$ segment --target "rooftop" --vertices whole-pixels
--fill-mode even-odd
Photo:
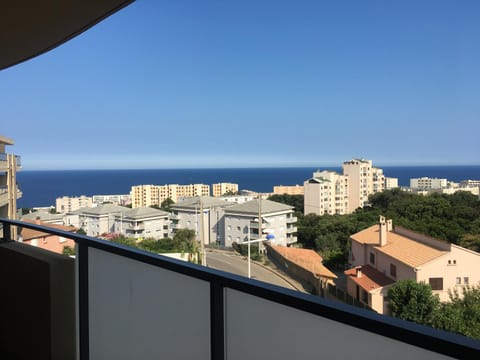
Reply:
[[[411,238],[404,235],[399,234],[394,231],[387,232],[387,242],[385,246],[380,246],[379,236],[379,225],[374,225],[353,235],[352,234],[351,239],[362,244],[368,244],[375,245],[376,250],[392,257],[412,267],[417,267],[435,259],[449,252],[447,251],[443,251]]]
[[[258,215],[259,211],[259,199],[255,199],[241,204],[232,205],[226,209],[226,213],[242,213],[247,214]],[[289,211],[294,209],[294,207],[280,203],[269,200],[261,200],[261,208],[262,214],[271,214],[273,213]]]
[[[46,223],[39,221],[24,219],[24,222],[41,225],[46,227],[69,232],[75,232],[76,228],[72,226],[68,226],[56,224]],[[49,236],[49,233],[43,232],[33,229],[26,228],[22,228],[21,233],[23,239],[26,240],[32,239]]]
[[[322,264],[322,258],[315,250],[272,245],[270,246],[284,257],[308,271],[320,276],[332,278],[337,278],[337,276]]]
[[[353,280],[355,283],[368,292],[391,284],[395,283],[395,280],[393,280],[371,266],[369,265],[365,265],[363,266],[349,269],[344,272],[345,275]],[[361,275],[359,278],[356,274],[359,269],[361,271]]]

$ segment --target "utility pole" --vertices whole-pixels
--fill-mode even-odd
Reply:
[[[201,215],[200,222],[201,220],[200,227],[200,245],[201,261],[201,265],[206,266],[206,255],[204,245],[204,219],[203,200],[201,196],[200,197],[200,211]]]

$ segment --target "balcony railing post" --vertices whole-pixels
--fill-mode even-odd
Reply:
[[[88,252],[88,245],[77,241],[78,277],[78,300],[79,322],[79,346],[80,360],[89,360],[89,292],[88,275],[89,277],[88,269],[89,265]]]
[[[225,357],[225,351],[224,353],[225,345],[224,318],[224,287],[219,283],[215,281],[210,283],[210,304],[211,324],[210,322],[211,330],[211,360],[223,360]]]
[[[1,240],[2,242],[6,242],[11,240],[12,239],[11,234],[11,225],[8,223],[2,222],[3,228],[3,237]]]

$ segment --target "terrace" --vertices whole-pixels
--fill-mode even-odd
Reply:
[[[2,321],[0,354],[1,358],[36,359],[150,359],[154,358],[189,359],[244,359],[267,358],[283,359],[332,358],[377,358],[381,354],[393,359],[475,358],[480,352],[480,343],[471,339],[383,316],[364,310],[227,273],[183,262],[97,239],[20,221],[0,219],[3,226],[3,239],[0,245],[0,266],[4,280],[1,299]],[[76,255],[73,259],[9,240],[12,233],[22,227],[33,229],[73,239],[76,243]]]

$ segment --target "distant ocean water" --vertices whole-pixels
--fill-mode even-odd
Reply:
[[[17,175],[17,181],[24,196],[18,201],[18,207],[37,207],[54,205],[56,197],[104,194],[128,194],[132,185],[153,184],[157,185],[170,184],[186,184],[201,183],[209,185],[220,182],[230,182],[239,184],[239,189],[243,189],[264,192],[272,192],[274,185],[302,185],[304,181],[310,177],[317,168],[278,168],[194,169],[107,170],[79,170],[57,171],[20,171]],[[408,166],[382,167],[386,176],[399,178],[399,186],[409,186],[409,179],[425,176],[443,178],[453,181],[459,181],[469,179],[480,179],[480,165],[473,166]],[[321,167],[320,170],[330,170],[341,172],[341,167]]]

